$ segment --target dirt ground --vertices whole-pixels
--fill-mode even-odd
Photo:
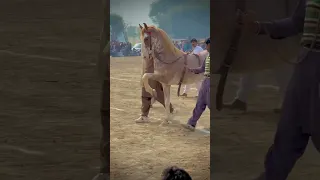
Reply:
[[[100,124],[99,114],[100,84],[96,74],[96,69],[93,65],[99,48],[99,37],[101,25],[100,1],[66,0],[5,0],[0,2],[0,180],[89,180],[99,171],[99,156]],[[175,124],[165,127],[159,127],[160,121],[164,114],[163,108],[157,103],[151,111],[152,123],[147,125],[138,125],[134,123],[140,112],[140,92],[139,81],[141,62],[139,58],[113,58],[111,62],[111,164],[112,180],[156,180],[165,166],[175,164],[188,170],[195,180],[208,180],[210,170],[210,148],[213,161],[211,167],[214,173],[210,178],[220,180],[248,179],[262,171],[264,155],[272,141],[278,116],[272,113],[278,97],[276,90],[269,88],[258,88],[249,99],[249,112],[245,114],[225,111],[221,112],[211,111],[215,121],[211,128],[212,142],[211,146],[209,135],[199,131],[192,133],[185,131]],[[289,179],[294,180],[306,179],[311,180],[319,179],[319,155],[311,145],[305,155],[298,163]],[[180,98],[173,96],[173,103],[178,111],[174,119],[186,123],[195,103],[195,98]],[[231,100],[235,93],[238,76],[233,75],[227,85],[226,100]],[[200,119],[199,129],[210,127],[208,110]],[[274,82],[271,75],[266,73],[260,79],[260,84],[272,85]],[[171,93],[176,94],[176,86]]]
[[[111,140],[111,158],[112,170],[119,172],[112,174],[112,178],[117,179],[124,176],[120,169],[125,171],[128,179],[147,180],[155,180],[159,179],[160,174],[164,167],[175,164],[185,168],[196,179],[209,179],[210,150],[209,146],[210,142],[210,135],[198,131],[194,134],[183,129],[178,122],[165,127],[159,126],[164,116],[164,108],[158,103],[155,104],[150,115],[152,123],[145,125],[138,125],[134,123],[134,120],[139,117],[141,102],[141,90],[139,82],[141,75],[141,57],[127,58],[111,58],[111,132],[110,136]],[[172,92],[173,95],[172,102],[177,112],[174,119],[185,124],[192,112],[196,99],[192,96],[196,95],[196,90],[191,91],[190,98],[179,98],[175,95],[177,91],[177,87],[173,87]],[[199,124],[200,129],[207,128],[208,130],[210,126],[209,118],[210,112],[206,111],[201,118]]]
[[[48,0],[44,1],[36,0],[27,1],[19,0],[1,1],[0,8],[0,91],[0,179],[7,180],[31,179],[45,180],[90,179],[97,173],[100,164],[99,159],[100,124],[99,114],[100,86],[95,67],[89,64],[96,61],[99,43],[99,37],[101,25],[100,2],[64,0],[66,1]],[[138,117],[140,103],[139,84],[133,81],[123,81],[111,79],[111,104],[113,108],[111,114],[111,163],[112,179],[119,180],[124,179],[157,179],[164,167],[174,164],[181,165],[190,171],[195,178],[209,177],[209,136],[200,135],[188,137],[188,133],[182,131],[180,127],[158,128],[157,124],[159,120],[153,119],[155,123],[148,126],[139,126],[134,123],[134,119]],[[135,58],[131,60],[112,60],[112,77],[138,81],[140,65]],[[181,113],[190,111],[183,116],[178,113],[177,117],[186,120],[190,113],[195,99],[185,99],[186,110],[181,108]],[[156,103],[151,115],[155,118],[161,118],[164,110]],[[209,124],[202,123],[203,126],[209,127]],[[178,110],[183,104],[176,105]],[[191,147],[198,148],[183,151]],[[203,118],[208,118],[209,111]]]
[[[274,77],[270,71],[267,71],[257,74],[257,87],[248,100],[248,112],[244,114],[240,112],[232,112],[224,109],[222,112],[212,111],[214,122],[211,128],[211,156],[213,173],[212,178],[222,180],[250,179],[256,177],[263,169],[264,157],[268,149],[273,142],[273,138],[279,118],[278,114],[273,113],[273,108],[276,108],[279,98]],[[297,163],[289,177],[288,180],[303,180],[301,179],[315,180],[319,179],[320,158],[319,154],[314,148],[312,143],[310,143],[303,157]],[[225,101],[230,101],[234,98],[238,85],[239,76],[233,74],[229,79],[225,94]]]

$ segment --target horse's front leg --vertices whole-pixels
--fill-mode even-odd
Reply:
[[[142,83],[146,91],[147,92],[151,94],[151,96],[156,97],[157,95],[156,90],[151,87],[149,83],[149,79],[150,79],[154,80],[156,75],[153,73],[145,73],[142,77]]]
[[[163,123],[170,123],[172,121],[172,117],[170,111],[170,87],[172,86],[165,84],[162,83],[163,90],[164,94],[164,98],[165,108],[166,117]]]

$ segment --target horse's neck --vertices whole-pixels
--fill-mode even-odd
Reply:
[[[169,51],[165,51],[164,48],[162,52],[160,50],[160,53],[158,53],[159,58],[162,58],[159,60],[171,61],[169,60],[174,60],[182,56],[183,56],[184,53],[182,51],[178,50],[180,52],[178,53],[173,52]]]
[[[165,37],[162,37],[156,40],[159,40],[156,42],[156,46],[158,50],[158,52],[162,52],[159,54],[163,54],[164,58],[168,60],[176,59],[180,57],[184,54],[185,54],[185,53],[177,48],[176,47],[176,51],[179,51],[177,52],[173,52],[169,50],[168,50],[165,48],[163,43],[161,42],[165,41],[164,38]],[[173,42],[172,45],[174,46]]]

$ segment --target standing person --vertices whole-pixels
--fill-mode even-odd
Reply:
[[[273,39],[280,39],[296,35],[302,33],[301,45],[302,47],[298,57],[298,62],[295,67],[294,72],[289,83],[284,100],[280,119],[275,136],[274,141],[267,154],[265,160],[265,170],[256,180],[286,180],[296,162],[304,153],[310,137],[316,147],[320,150],[319,146],[320,128],[320,48],[319,30],[320,10],[320,1],[318,0],[304,0],[300,0],[294,13],[291,17],[270,22],[260,22],[254,21],[253,13],[244,14],[241,24],[250,31],[259,35],[267,34]]]
[[[132,47],[132,43],[130,42],[128,42],[128,51],[130,54]]]
[[[188,172],[181,168],[179,168],[176,166],[171,166],[173,167],[169,167],[165,169],[164,170],[162,173],[162,179],[160,180],[192,180],[191,176],[188,173]]]
[[[205,78],[202,83],[199,93],[199,94],[195,108],[194,108],[192,117],[189,119],[187,124],[183,124],[182,126],[187,129],[194,131],[196,126],[197,122],[206,108],[207,106],[210,110],[211,109],[210,102],[210,53],[201,67],[194,69],[189,69],[189,71],[190,71],[197,74],[204,73]],[[208,52],[210,52],[210,39],[209,37],[206,41],[207,47]]]
[[[164,106],[165,106],[164,101],[164,94],[162,85],[160,82],[152,80],[149,80],[149,83],[152,88],[156,90],[157,95],[156,97],[152,97],[152,95],[146,91],[144,87],[142,89],[142,94],[141,99],[142,103],[141,110],[141,114],[139,118],[134,121],[137,123],[146,123],[150,122],[148,117],[150,109],[155,101],[155,100],[159,102]],[[153,73],[154,71],[154,67],[153,60],[147,60],[149,61],[144,60],[145,65],[143,71],[143,73]],[[174,110],[171,103],[170,105],[170,111],[172,114]]]
[[[193,38],[191,41],[192,47],[192,53],[195,54],[199,54],[202,50],[203,52],[202,46],[201,48],[198,44],[198,41],[197,40]],[[192,85],[187,85],[187,83],[184,87],[183,94],[180,96],[184,96],[186,97],[191,87],[190,86]],[[200,90],[201,84],[203,82],[199,81],[201,82],[195,83],[197,89],[197,93],[199,93],[199,88]]]
[[[185,43],[182,39],[180,42],[180,50],[183,51],[184,51],[183,46],[184,48],[184,43]]]
[[[188,41],[190,40],[186,40],[184,43],[183,50],[185,52],[190,52],[192,50],[192,46],[190,42]]]
[[[185,42],[183,39],[181,42],[181,51],[186,52],[184,50]]]
[[[174,42],[176,43],[174,43],[176,48],[180,49],[179,45],[177,41]]]

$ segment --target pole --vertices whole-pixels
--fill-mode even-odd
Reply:
[[[103,20],[104,18],[102,30],[100,36],[101,37],[100,42],[100,48],[98,61],[97,66],[98,72],[100,77],[102,81],[101,86],[102,86],[101,99],[100,113],[101,117],[102,133],[100,144],[100,153],[101,163],[100,172],[92,180],[110,180],[110,133],[109,135],[110,129],[110,42],[108,41],[110,37],[109,14],[110,3],[109,0],[102,0],[103,10]]]

